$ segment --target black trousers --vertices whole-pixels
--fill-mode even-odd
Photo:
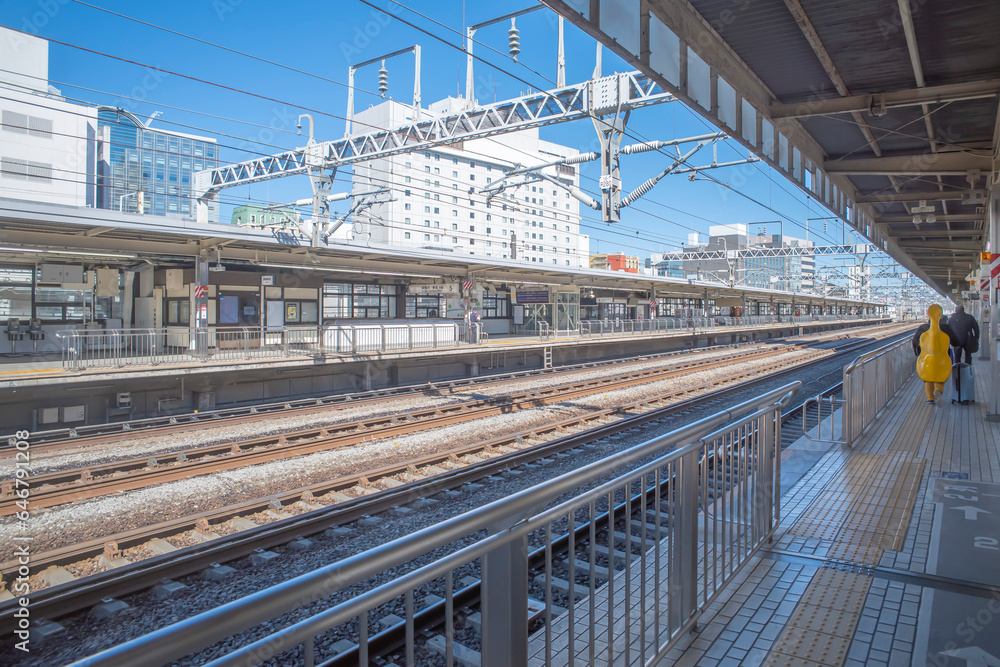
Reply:
[[[954,359],[955,363],[962,363],[962,353],[964,350],[964,363],[972,365],[972,352],[968,348],[968,346],[956,346],[953,348],[954,354]]]

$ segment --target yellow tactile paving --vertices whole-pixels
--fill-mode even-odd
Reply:
[[[769,667],[815,664],[829,666],[843,665],[871,583],[871,577],[832,569],[823,569],[816,574],[794,610],[782,634],[778,639],[765,665]]]
[[[842,664],[847,655],[851,643],[849,638],[834,635],[791,626],[786,626],[785,630],[775,644],[773,653],[776,658],[779,654],[793,659],[789,662],[776,662],[768,661],[767,665],[782,664],[802,664],[803,660],[825,665],[838,665]]]
[[[898,437],[886,454],[854,453],[827,489],[823,491],[789,531],[792,535],[817,538],[831,543],[827,552],[828,558],[860,564],[876,565],[885,549],[899,549],[904,539],[926,461],[915,457],[915,448]],[[791,618],[776,642],[765,664],[769,667],[788,665],[821,665],[839,667],[844,662],[871,583],[870,576],[824,568],[815,575],[794,610]]]
[[[835,635],[849,639],[852,637],[858,621],[858,615],[853,613],[841,613],[831,614],[830,609],[811,604],[800,604],[795,611],[795,615],[791,620],[798,628]]]

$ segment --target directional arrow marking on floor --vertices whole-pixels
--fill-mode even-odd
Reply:
[[[1000,659],[978,647],[963,647],[963,648],[942,652],[939,654],[963,659],[967,662],[967,667],[1000,667]]]
[[[979,513],[992,514],[991,512],[972,506],[960,506],[949,508],[955,510],[964,511],[966,520],[976,520]],[[996,666],[1000,667],[1000,665]]]

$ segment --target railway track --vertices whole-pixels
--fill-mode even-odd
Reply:
[[[553,599],[553,587],[534,583],[534,597],[529,597],[528,623],[538,629],[539,624],[553,620],[591,590],[595,590],[623,571],[628,579],[628,568],[633,562],[638,563],[642,553],[660,541],[667,532],[666,517],[657,511],[661,503],[668,505],[675,480],[671,477],[663,477],[657,486],[635,494],[599,513],[592,523],[588,517],[581,517],[580,526],[556,536],[545,535],[545,544],[528,552],[528,582],[557,582],[565,599]],[[403,661],[406,657],[398,654],[406,645],[407,623],[402,620],[367,638],[367,657]],[[443,599],[414,612],[410,631],[429,640],[448,623],[449,612]],[[481,600],[481,581],[474,581],[452,591],[452,613],[458,613],[468,621],[478,617]],[[781,440],[783,449],[802,436],[802,408],[800,403],[787,409],[781,416]],[[729,492],[725,461],[711,462],[706,466],[710,473],[709,486],[706,496],[710,505]],[[321,662],[321,667],[349,667],[357,664],[361,653],[359,645]],[[842,389],[842,381],[820,392],[821,396],[838,395]]]
[[[300,503],[304,513],[271,524],[259,525],[186,548],[119,567],[72,582],[33,592],[32,605],[35,617],[54,619],[85,610],[107,597],[119,597],[150,588],[164,579],[194,574],[214,564],[232,560],[374,514],[523,465],[580,448],[591,449],[596,441],[679,416],[700,406],[726,400],[730,396],[766,380],[774,380],[813,365],[853,355],[877,342],[862,340],[821,359],[797,365],[686,400],[676,395],[653,401],[641,401],[481,443],[430,455],[405,465],[387,466],[272,496],[206,512],[32,556],[34,572],[102,556],[114,559],[122,550],[193,530],[208,535],[224,523]],[[333,506],[321,507],[318,500],[323,493],[340,493],[353,487],[369,495],[345,498]],[[16,606],[0,602],[0,626],[10,626]],[[17,568],[17,562],[0,563],[0,573],[8,582]],[[681,401],[662,406],[672,399]]]
[[[597,393],[629,388],[638,385],[746,362],[777,356],[806,347],[797,346],[745,351],[681,363],[664,368],[640,370],[620,376],[599,378],[516,393],[502,396],[413,411],[401,416],[387,415],[316,428],[310,428],[229,443],[205,446],[168,453],[126,459],[103,464],[34,475],[31,479],[31,507],[37,508],[51,507],[98,496],[310,454],[353,446],[375,439],[390,438],[580,398]],[[14,515],[19,509],[13,481],[0,485],[0,516]]]
[[[133,437],[139,434],[167,432],[172,434],[199,430],[237,421],[245,423],[283,417],[313,414],[348,404],[354,406],[365,402],[407,397],[444,390],[451,391],[488,384],[575,371],[585,371],[623,363],[620,358],[565,366],[549,369],[535,369],[494,375],[465,378],[321,397],[252,405],[102,424],[32,432],[32,452],[47,452],[70,446],[106,445],[115,437]],[[689,348],[642,356],[642,362],[730,348],[735,349],[779,343],[793,338],[712,346],[693,350]],[[802,337],[802,343],[836,341],[895,329],[900,326],[894,324],[835,331],[823,335]],[[12,445],[16,439],[11,434],[0,437],[0,459],[14,456],[15,450]]]

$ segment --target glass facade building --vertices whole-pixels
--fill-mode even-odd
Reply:
[[[149,127],[131,112],[102,106],[98,111],[98,208],[137,213],[141,204],[143,214],[195,219],[195,205],[192,199],[193,173],[219,166],[219,148],[214,139],[190,135]],[[218,222],[218,203],[209,204],[209,222]]]

